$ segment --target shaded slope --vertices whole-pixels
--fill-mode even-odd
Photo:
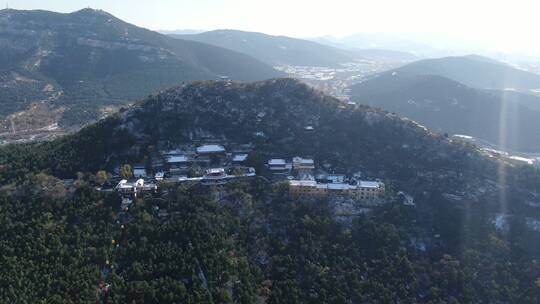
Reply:
[[[383,108],[411,118],[428,127],[441,133],[465,134],[480,138],[499,146],[514,150],[531,152],[540,150],[540,142],[537,136],[540,131],[540,113],[536,104],[540,105],[540,99],[532,96],[494,91],[486,91],[474,89],[442,77],[429,75],[419,76],[406,76],[399,74],[384,74],[352,87],[352,94],[354,99],[362,103]]]
[[[395,72],[403,76],[436,75],[454,80],[474,88],[485,89],[512,89],[524,91],[540,88],[540,75],[535,74],[514,68],[509,65],[484,57],[475,55],[455,57],[447,57],[435,59],[427,59],[414,62],[389,72],[390,74]]]

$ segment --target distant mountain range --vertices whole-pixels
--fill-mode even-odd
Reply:
[[[435,42],[437,37],[430,37],[427,39],[421,35],[398,33],[368,33],[359,33],[353,34],[343,37],[325,36],[313,38],[312,40],[342,48],[349,49],[382,49],[402,52],[412,54],[419,57],[435,57],[448,56],[452,54],[449,50],[435,48],[432,44],[425,41]]]
[[[286,75],[252,57],[226,49],[191,41],[176,39],[126,23],[103,11],[88,9],[66,14],[43,11],[22,11],[8,9],[0,11],[0,83],[3,88],[0,93],[0,120],[4,119],[4,131],[14,131],[26,113],[5,120],[8,115],[22,111],[29,112],[35,104],[43,105],[60,118],[60,123],[64,125],[80,125],[99,117],[112,106],[117,107],[145,96],[157,90],[176,85],[181,82],[202,79],[215,79],[221,76],[227,76],[234,80],[253,81],[283,76]],[[39,128],[44,126],[30,123],[37,121],[27,114],[31,127]]]
[[[352,49],[348,52],[355,55],[355,56],[359,56],[363,58],[380,62],[392,62],[401,63],[399,62],[405,63],[415,61],[421,58],[410,53],[398,51],[382,49],[370,48],[363,49]]]
[[[281,65],[312,66],[322,66],[335,67],[342,63],[350,62],[355,60],[355,56],[340,49],[310,41],[282,36],[273,36],[261,33],[240,31],[236,30],[216,30],[192,35],[170,35],[176,38],[201,42],[232,50],[252,56],[266,63],[274,66]]]
[[[540,75],[535,74],[515,68],[507,64],[503,63],[484,57],[476,55],[468,55],[470,56],[448,57],[433,59],[429,59],[417,61],[388,72],[399,74],[403,76],[436,75],[448,78],[472,87],[482,89],[496,89],[500,90],[511,89],[521,91],[540,89]]]
[[[536,75],[517,70],[509,66],[488,60],[475,57],[466,57],[462,58],[444,58],[439,60],[426,60],[413,63],[397,69],[380,74],[371,79],[353,86],[351,93],[353,99],[361,103],[383,108],[411,118],[431,129],[443,133],[471,135],[510,150],[525,152],[540,152],[540,141],[538,137],[540,133],[540,97],[510,91],[488,90],[471,87],[456,81],[455,79],[481,86],[487,83],[501,83],[506,75],[521,75],[522,77],[514,79],[513,85],[524,87],[533,83]],[[453,62],[458,66],[451,66]],[[459,67],[463,68],[459,74]],[[443,77],[450,76],[454,79]]]
[[[421,59],[423,57],[413,54],[412,52],[402,51],[390,48],[385,48],[382,46],[371,44],[366,44],[357,46],[335,38],[331,36],[324,36],[312,38],[310,40],[315,42],[348,51],[348,52],[354,56],[359,56],[362,58],[379,61],[390,62],[409,62]]]
[[[205,32],[205,30],[189,29],[179,29],[177,30],[159,30],[158,32],[162,34],[169,35],[182,35],[193,34],[197,34]]]
[[[192,40],[225,48],[252,56],[272,66],[288,65],[295,66],[306,66],[337,67],[342,64],[360,60],[371,60],[379,62],[410,62],[419,59],[414,54],[391,50],[367,48],[363,49],[349,47],[324,39],[305,40],[283,36],[274,36],[261,33],[232,30],[215,30],[201,33],[181,35],[171,33],[172,37],[188,40]]]

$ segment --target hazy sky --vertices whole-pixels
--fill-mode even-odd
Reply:
[[[520,51],[540,56],[540,0],[386,0],[335,0],[325,1],[303,0],[108,0],[12,0],[7,2],[12,9],[44,9],[62,12],[69,12],[86,7],[99,8],[107,11],[128,22],[151,29],[210,29],[225,28],[246,30],[300,37],[309,37],[327,35],[342,36],[358,32],[401,32],[434,33],[454,37],[496,49],[510,51]]]

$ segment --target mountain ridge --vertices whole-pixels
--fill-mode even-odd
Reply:
[[[0,53],[0,76],[7,88],[0,97],[3,108],[0,113],[4,119],[8,115],[27,110],[32,103],[38,103],[54,109],[62,109],[63,120],[56,122],[66,126],[79,125],[100,117],[112,106],[116,108],[161,89],[186,81],[201,79],[215,79],[222,76],[244,81],[254,81],[283,76],[284,74],[249,56],[229,50],[195,42],[179,40],[129,24],[104,11],[85,9],[71,13],[58,13],[40,10],[32,11],[22,11],[9,9],[0,11],[0,40],[5,46]],[[3,128],[7,131],[10,127],[9,120],[5,120]],[[16,124],[17,117],[10,120]]]
[[[275,65],[318,66],[327,66],[334,67],[340,64],[354,61],[354,57],[342,50],[329,46],[306,40],[292,38],[285,36],[276,36],[255,32],[251,32],[227,29],[210,31],[191,35],[172,35],[173,37],[183,39],[193,40],[218,46],[233,50],[250,55],[268,64]]]
[[[540,98],[513,92],[506,93],[499,91],[475,89],[441,76],[431,75],[421,75],[409,76],[402,73],[388,72],[353,86],[351,94],[357,102],[379,107],[404,115],[438,132],[445,133],[470,135],[488,141],[506,150],[521,152],[537,152],[540,148],[540,143],[536,140],[540,127],[537,117],[539,116]]]
[[[387,73],[395,73],[412,76],[419,75],[438,75],[464,84],[474,88],[483,89],[496,89],[500,90],[513,89],[526,92],[532,90],[540,88],[540,75],[535,74],[515,68],[507,64],[485,57],[477,55],[469,55],[465,56],[457,56],[428,59],[413,62],[399,68],[386,72]]]

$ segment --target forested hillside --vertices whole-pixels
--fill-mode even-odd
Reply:
[[[488,159],[476,147],[430,132],[410,120],[366,106],[347,106],[294,80],[281,79],[248,84],[232,82],[196,82],[162,92],[74,134],[50,142],[0,147],[0,238],[0,300],[6,302],[52,302],[61,303],[107,301],[111,303],[387,303],[537,303],[540,299],[540,233],[537,225],[540,221],[540,172],[532,167],[517,167],[500,159]],[[336,212],[342,201],[294,199],[288,195],[288,183],[270,183],[263,177],[229,184],[220,188],[166,184],[161,186],[158,195],[138,197],[129,210],[120,210],[120,198],[112,193],[97,190],[103,182],[97,170],[111,171],[116,165],[142,160],[161,142],[182,143],[193,141],[194,134],[210,134],[222,140],[255,144],[248,163],[262,173],[268,157],[310,156],[336,171],[379,177],[388,187],[386,203],[363,215],[341,215]],[[402,190],[414,197],[414,206],[403,204],[397,193]],[[312,126],[314,131],[306,133],[306,125]]]

